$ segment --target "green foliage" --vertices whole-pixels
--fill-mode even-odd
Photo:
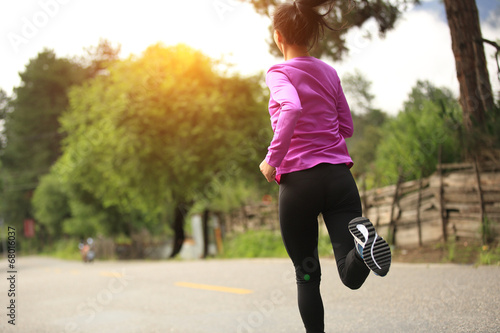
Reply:
[[[492,244],[492,246],[487,245],[483,245],[479,242],[460,241],[453,239],[445,243],[440,243],[435,246],[435,250],[442,251],[443,254],[441,262],[482,265],[500,265],[500,247],[496,244]]]
[[[400,175],[406,180],[416,179],[422,176],[427,176],[434,172],[438,163],[440,150],[441,152],[441,161],[445,163],[458,162],[461,156],[460,116],[460,109],[456,100],[448,90],[443,88],[437,88],[427,82],[418,82],[401,112],[384,126],[383,130],[384,136],[376,151],[375,172],[372,176],[376,185],[385,185],[395,183]]]
[[[68,200],[67,191],[60,179],[52,174],[48,174],[41,178],[40,183],[35,192],[32,202],[35,212],[35,218],[40,222],[47,226],[48,231],[57,237],[61,236],[61,234],[63,227],[63,221],[70,216],[70,210]]]
[[[362,73],[357,69],[352,73],[346,73],[342,78],[342,87],[345,94],[347,98],[351,112],[355,114],[360,115],[367,113],[373,109],[372,106],[373,100],[375,96],[371,92],[372,82],[368,81]]]
[[[367,81],[358,70],[353,74],[348,74],[343,77],[342,84],[350,106],[353,118],[354,128],[354,135],[346,140],[348,145],[349,152],[354,162],[354,165],[351,171],[358,180],[364,179],[366,174],[370,172],[374,167],[374,163],[376,156],[376,149],[380,141],[384,138],[383,125],[388,118],[387,114],[379,110],[373,108],[372,104],[374,97],[370,92],[371,86],[371,82]]]
[[[36,58],[31,59],[24,72],[20,73],[22,84],[14,90],[14,97],[5,103],[5,97],[2,97],[2,116],[5,120],[3,131],[2,151],[0,158],[2,165],[2,178],[4,182],[4,195],[2,199],[2,209],[5,220],[14,225],[19,225],[23,219],[33,216],[30,200],[33,192],[37,185],[40,176],[48,172],[51,166],[60,155],[60,141],[62,136],[58,132],[59,124],[58,119],[68,104],[67,91],[70,86],[81,83],[86,77],[85,69],[70,60],[63,58],[58,58],[52,51],[44,50]]]
[[[333,257],[333,249],[330,238],[327,232],[320,232],[320,234],[318,238],[318,255],[321,257]]]
[[[456,241],[453,240],[448,242],[446,247],[447,249],[447,259],[449,262],[453,262],[456,258],[456,254],[457,250]]]
[[[477,264],[482,265],[500,265],[500,247],[498,246],[491,248],[488,246],[483,246],[480,253],[479,252],[479,256]]]
[[[388,118],[387,114],[377,109],[368,109],[364,114],[353,114],[354,130],[354,136],[348,139],[347,142],[350,154],[354,162],[354,165],[351,171],[356,178],[362,177],[363,178],[374,169],[374,165],[376,158],[376,154],[377,148],[382,140],[384,140],[384,128],[383,126]]]
[[[39,254],[61,259],[70,260],[82,260],[79,248],[78,249],[79,242],[78,240],[69,238],[63,238],[56,241],[55,243],[45,247],[43,251]]]
[[[496,234],[497,227],[497,223],[491,219],[487,216],[485,216],[481,224],[480,231],[481,236],[482,240],[482,244],[486,246],[493,243],[497,237],[497,232]]]
[[[6,92],[2,89],[0,89],[0,120],[4,120],[5,119],[10,108],[10,99]]]
[[[246,204],[246,203],[260,199],[262,190],[261,188],[245,179],[235,177],[226,179],[222,178],[215,178],[208,184],[203,193],[196,197],[195,198],[195,203],[191,211],[192,212],[202,213],[204,209],[207,209],[214,212],[228,213]]]
[[[132,218],[129,215],[123,214],[114,206],[106,207],[91,194],[80,189],[76,185],[66,182],[55,172],[52,172],[42,177],[39,185],[35,191],[33,196],[32,203],[36,220],[45,227],[45,230],[56,239],[65,235],[70,235],[78,237],[85,237],[102,234],[107,235],[115,235],[121,232],[130,232],[127,222]],[[142,221],[147,221],[144,216],[135,217]]]
[[[487,111],[484,116],[485,118],[483,124],[478,124],[472,116],[471,121],[473,125],[464,141],[467,159],[476,160],[479,162],[490,162],[499,163],[500,159],[500,105],[496,105],[493,109]]]
[[[238,233],[229,237],[224,240],[224,252],[220,257],[227,258],[271,258],[269,257],[284,258],[288,256],[279,231],[267,230],[250,230],[243,233]],[[333,257],[333,249],[328,235],[326,232],[319,235],[318,242],[318,252],[320,257]]]
[[[116,216],[127,217],[126,234],[145,227],[152,231],[162,222],[171,220],[173,208],[178,204],[192,203],[216,187],[209,184],[224,183],[220,190],[226,190],[234,176],[252,179],[245,171],[252,170],[255,175],[258,164],[266,151],[262,151],[269,139],[268,120],[259,77],[230,77],[215,71],[215,62],[198,51],[183,45],[172,47],[156,45],[147,49],[142,56],[114,62],[107,70],[107,75],[100,75],[71,91],[68,111],[60,119],[65,138],[63,142],[63,154],[51,171],[73,191],[90,196],[98,205],[80,207],[77,200],[70,201],[72,218],[64,223],[65,230],[72,233],[82,230],[77,226],[85,223],[120,232],[120,228],[110,226],[121,223],[106,216],[101,216],[99,208],[116,210]]]
[[[252,258],[275,257],[288,257],[282,241],[281,236],[279,231],[259,230],[250,230],[246,232],[234,235],[224,241],[224,252],[222,257],[227,258]]]

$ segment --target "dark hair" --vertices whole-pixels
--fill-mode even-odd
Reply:
[[[292,45],[305,46],[311,48],[315,45],[319,38],[324,32],[325,27],[331,30],[338,30],[329,26],[325,20],[325,16],[333,9],[334,1],[330,0],[296,0],[291,3],[282,3],[276,7],[273,16],[273,28],[281,33],[287,43]],[[329,4],[326,13],[322,14],[318,12],[317,7]]]

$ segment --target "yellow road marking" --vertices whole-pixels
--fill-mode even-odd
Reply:
[[[113,272],[101,271],[100,274],[101,276],[112,277],[121,278],[122,276],[122,274],[117,272]]]
[[[239,294],[248,294],[253,293],[253,291],[247,289],[235,288],[219,286],[200,284],[185,282],[178,282],[174,284],[177,286],[190,288],[215,291],[230,293]]]

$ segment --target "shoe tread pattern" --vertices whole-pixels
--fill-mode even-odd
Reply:
[[[385,276],[389,270],[391,262],[391,253],[390,248],[386,241],[376,233],[374,226],[367,218],[361,217],[353,220],[349,223],[349,229],[352,234],[363,242],[365,242],[364,236],[357,227],[358,224],[363,224],[368,231],[368,240],[367,240],[363,250],[363,259],[369,268],[375,273],[380,276]]]

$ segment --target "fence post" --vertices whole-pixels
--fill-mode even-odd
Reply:
[[[395,217],[394,210],[397,204],[398,204],[399,196],[399,191],[403,178],[402,171],[400,170],[398,178],[392,204],[391,206],[390,223],[389,227],[390,235],[389,240],[390,244],[395,245],[396,243],[396,234],[397,230],[396,221],[401,213],[401,209],[400,212],[399,210],[398,217]]]
[[[448,239],[447,230],[447,216],[444,197],[443,171],[442,160],[442,145],[439,145],[438,156],[438,172],[440,181],[439,190],[438,195],[439,193],[440,211],[441,221],[443,237],[444,242],[446,243]]]
[[[488,242],[488,227],[486,218],[485,213],[484,198],[482,189],[481,184],[480,173],[477,159],[477,155],[474,160],[474,169],[476,177],[477,186],[478,192],[478,196],[480,212],[480,217],[482,240],[483,245],[486,245]]]
[[[421,173],[419,180],[418,200],[417,201],[417,218],[418,238],[418,242],[420,247],[422,247],[423,243],[422,238],[422,234],[421,217],[420,210],[422,198],[423,177],[423,173]]]
[[[364,176],[361,178],[362,182],[362,193],[361,197],[362,201],[362,207],[363,215],[366,216],[366,213],[368,209],[368,203],[366,185],[366,177]]]

